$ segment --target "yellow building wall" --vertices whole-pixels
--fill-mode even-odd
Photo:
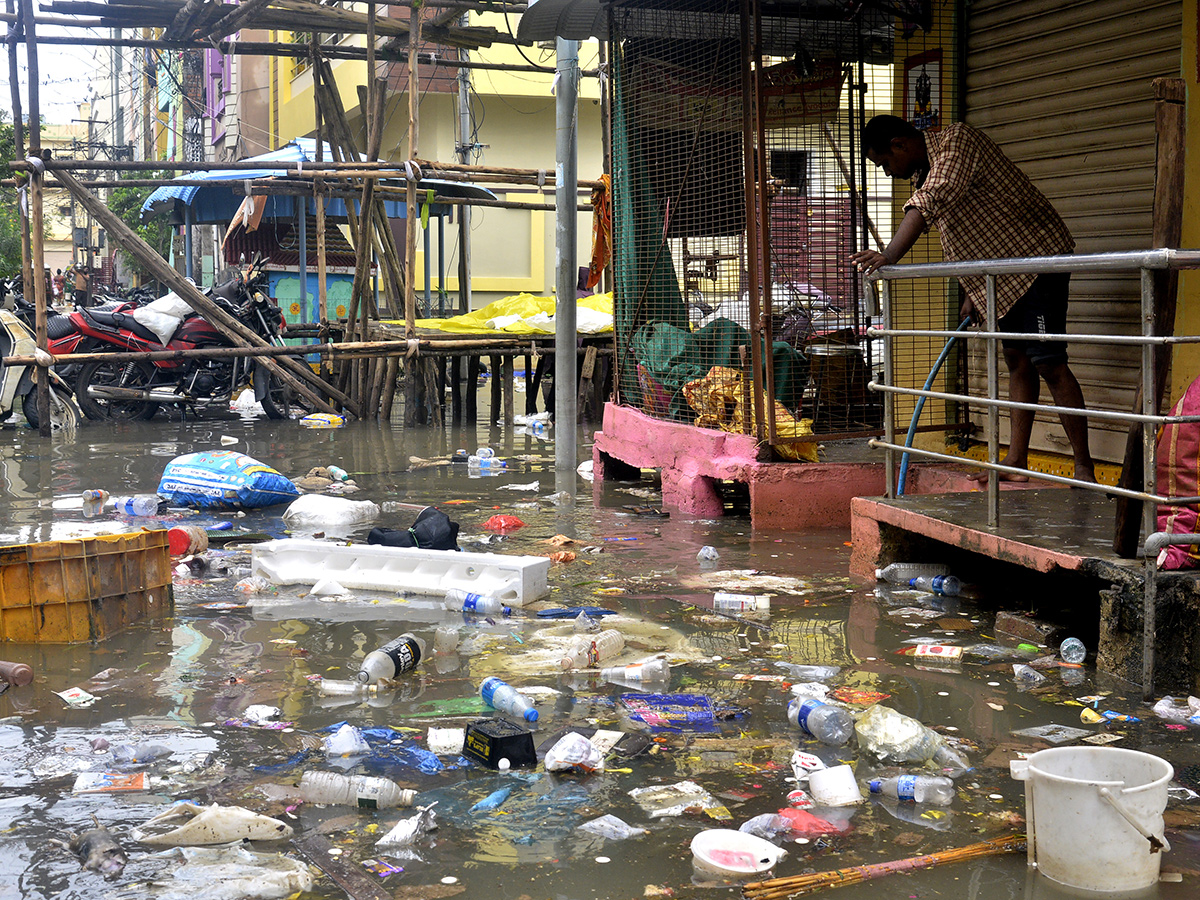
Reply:
[[[1200,99],[1196,95],[1200,76],[1200,59],[1197,48],[1200,20],[1197,0],[1183,0],[1183,18],[1182,77],[1186,86],[1186,105],[1187,143],[1181,247],[1186,248],[1200,248],[1200,173],[1197,169],[1200,164]],[[1200,271],[1186,271],[1180,272],[1175,334],[1180,335],[1200,335]],[[1190,344],[1178,346],[1174,352],[1170,388],[1170,404],[1175,403],[1200,372],[1200,346]]]

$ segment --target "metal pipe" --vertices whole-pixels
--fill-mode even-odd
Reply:
[[[1155,673],[1155,650],[1157,587],[1157,554],[1145,554],[1143,558],[1144,579],[1143,628],[1143,662],[1142,683],[1144,700],[1151,700]],[[1141,372],[1142,376],[1141,397],[1143,416],[1153,416],[1158,412],[1155,367],[1156,354],[1150,343],[1144,343],[1141,354]],[[1141,325],[1143,338],[1151,336],[1155,329],[1154,279],[1151,271],[1144,268],[1140,272]],[[1156,487],[1156,441],[1157,429],[1142,427],[1143,491],[1151,494]],[[1150,535],[1156,524],[1156,507],[1149,503],[1142,503],[1142,534]]]
[[[1015,274],[1062,272],[1128,271],[1141,268],[1160,269],[1200,267],[1200,251],[1164,249],[1061,256],[1012,258],[1005,259],[909,264],[885,266],[868,276],[868,280],[884,278],[941,278],[960,275]]]
[[[988,409],[988,461],[993,464],[998,463],[999,439],[999,410],[995,403],[998,399],[999,384],[997,344],[993,338],[987,341],[987,377],[988,399],[993,402]],[[989,472],[987,492],[987,514],[989,527],[996,530],[999,526],[999,473],[992,468]],[[989,273],[985,280],[986,304],[986,329],[989,334],[997,331],[996,289],[995,276]]]
[[[895,445],[895,399],[893,394],[889,392],[884,395],[884,418],[885,438],[888,445]],[[889,446],[885,451],[885,494],[890,499],[896,498],[896,473],[895,468],[896,454]],[[892,324],[892,312],[890,286],[890,281],[884,280],[878,283],[878,294],[882,320],[889,326]],[[892,340],[884,340],[883,357],[884,380],[890,385],[894,380],[894,364]]]
[[[1050,333],[1026,334],[1015,332],[960,332],[945,330],[889,329],[872,327],[867,330],[867,337],[901,336],[906,337],[938,337],[946,339],[953,337],[976,340],[1004,340],[1023,339],[1042,342],[1063,341],[1082,343],[1127,345],[1140,346],[1146,342],[1153,346],[1200,343],[1200,335],[1158,336],[1142,337],[1134,335],[1115,335]]]
[[[573,206],[577,189],[578,113],[579,43],[558,38],[556,42],[557,60],[555,104],[556,116],[556,264],[555,345],[564,349],[577,344],[577,309],[576,288],[578,281],[577,248],[577,213]],[[575,355],[565,352],[555,356],[554,397],[554,419],[556,424],[555,469],[564,474],[574,471],[577,465],[577,368]]]

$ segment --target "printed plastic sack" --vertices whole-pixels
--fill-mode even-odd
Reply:
[[[1167,423],[1163,428],[1157,443],[1157,492],[1161,495],[1171,497],[1197,496],[1200,482],[1200,423],[1196,422]],[[1159,531],[1174,534],[1196,533],[1198,524],[1197,506],[1187,505],[1172,506],[1160,505],[1157,510],[1157,527]],[[1200,549],[1195,545],[1169,545],[1161,552],[1158,559],[1158,567],[1165,570],[1195,568],[1200,560]],[[1170,416],[1200,416],[1200,379],[1196,379],[1189,386],[1184,394],[1171,410]]]
[[[273,468],[245,455],[228,450],[211,450],[183,455],[173,460],[165,467],[158,489],[158,494],[177,506],[224,509],[235,508],[262,508],[290,501],[299,496],[299,491],[289,479]]]

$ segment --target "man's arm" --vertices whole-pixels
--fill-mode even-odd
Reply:
[[[882,266],[895,264],[899,262],[911,248],[926,229],[926,219],[918,208],[909,208],[889,244],[882,252],[868,249],[857,252],[851,256],[851,261],[866,274],[871,274]]]

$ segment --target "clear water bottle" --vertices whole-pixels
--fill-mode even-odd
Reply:
[[[490,459],[495,457],[495,452],[491,447],[478,447],[474,455],[475,456],[480,459]]]
[[[822,682],[835,677],[840,673],[842,667],[829,665],[817,665],[795,664],[782,661],[775,661],[775,667],[787,672],[789,676],[798,681],[817,681]]]
[[[520,718],[527,722],[536,722],[539,715],[532,702],[525,696],[499,678],[493,676],[484,680],[480,689],[481,696],[486,703],[498,710],[516,718]]]
[[[1073,664],[1079,664],[1083,662],[1087,654],[1086,646],[1078,639],[1073,637],[1069,637],[1060,644],[1059,651],[1060,658],[1065,662]]]
[[[890,564],[884,568],[875,570],[877,580],[888,582],[893,584],[907,585],[913,578],[943,576],[949,574],[949,568],[943,564],[929,563],[898,563]]]
[[[564,670],[575,668],[593,668],[606,659],[612,658],[620,654],[624,648],[624,639],[621,633],[614,629],[606,629],[591,637],[577,638],[560,661]]]
[[[600,674],[603,679],[616,682],[635,683],[662,682],[670,679],[670,667],[666,660],[660,656],[646,662],[622,666],[606,667],[602,668]]]
[[[950,596],[959,596],[961,589],[961,583],[959,579],[950,575],[922,576],[912,578],[909,582],[909,586],[916,589],[939,595]]]
[[[719,553],[716,548],[710,545],[704,545],[697,554],[697,560],[702,563],[714,563],[720,559]]]
[[[412,670],[417,666],[424,654],[425,646],[423,641],[410,633],[406,633],[365,656],[356,677],[359,682],[365,684],[374,684],[381,680],[391,680],[399,675]]]
[[[955,793],[954,783],[951,779],[939,776],[911,775],[903,775],[896,777],[881,779],[873,779],[868,782],[870,792],[901,800],[947,807],[953,801]]]
[[[788,704],[787,719],[807,734],[826,744],[833,746],[844,746],[854,732],[854,719],[846,709],[814,699],[795,698]]]
[[[316,803],[352,806],[368,809],[378,809],[413,806],[416,791],[402,788],[390,779],[358,775],[347,775],[331,772],[304,772],[299,785],[299,792],[305,800]]]
[[[498,598],[482,595],[458,589],[450,589],[445,593],[444,604],[446,609],[450,610],[476,614],[508,616],[512,614],[512,608],[503,604]]]
[[[468,468],[476,470],[492,470],[506,468],[507,463],[494,457],[480,457],[478,454],[468,457]]]
[[[144,517],[157,515],[159,502],[157,496],[146,496],[129,496],[119,497],[114,500],[114,508],[116,512],[127,515]]]
[[[552,426],[550,422],[542,420],[536,420],[529,425],[530,432],[535,436],[542,438],[547,438],[550,434]]]
[[[350,474],[345,470],[335,465],[331,465],[326,467],[331,477],[336,481],[345,482],[350,480]]]

